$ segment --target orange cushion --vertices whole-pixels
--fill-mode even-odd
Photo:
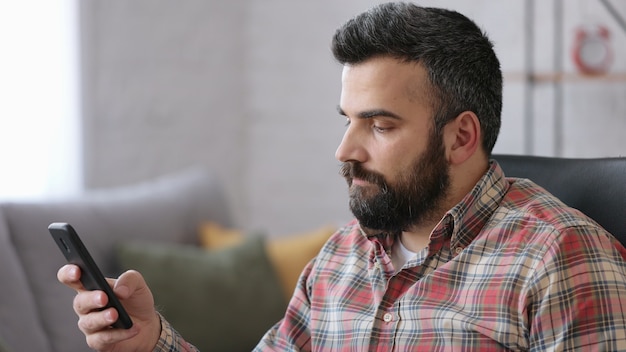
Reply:
[[[244,235],[242,231],[222,227],[220,224],[213,222],[206,222],[201,225],[199,231],[199,237],[200,243],[203,248],[212,250],[226,248],[242,243],[244,239]]]
[[[292,235],[285,237],[271,239],[266,242],[266,247],[270,261],[274,267],[281,283],[286,297],[290,299],[297,284],[298,279],[302,271],[308,262],[316,256],[329,237],[335,232],[335,228],[331,226],[325,226],[309,232]]]
[[[267,256],[277,275],[286,298],[290,299],[297,284],[298,279],[302,271],[308,262],[315,257],[327,240],[336,230],[334,226],[324,226],[311,231],[274,238],[270,237],[265,240]],[[205,249],[214,250],[230,247],[242,243],[245,237],[244,232],[236,229],[226,228],[214,222],[208,222],[201,225],[199,230],[200,242]]]

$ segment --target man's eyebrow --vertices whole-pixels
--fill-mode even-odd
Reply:
[[[357,117],[365,119],[381,116],[388,117],[396,119],[400,119],[402,118],[398,115],[394,113],[387,110],[381,109],[372,109],[374,110],[369,110],[363,111],[357,114]],[[347,115],[340,106],[337,106],[337,110],[340,115],[347,116]]]

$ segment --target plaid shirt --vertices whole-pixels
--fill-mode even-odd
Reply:
[[[198,350],[192,345],[183,340],[182,338],[164,318],[161,314],[158,314],[161,321],[161,333],[158,341],[153,352],[197,352]]]
[[[429,246],[407,262],[400,271],[394,269],[389,253],[396,236],[387,234],[365,237],[355,221],[331,237],[319,254],[304,270],[284,318],[265,334],[256,351],[492,351],[515,350],[552,351],[626,350],[626,251],[617,240],[580,212],[566,206],[529,180],[506,178],[496,162],[492,162],[490,169],[468,195],[445,215],[432,232]]]

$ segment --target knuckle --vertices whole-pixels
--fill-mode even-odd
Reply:
[[[107,331],[102,331],[96,334],[86,335],[86,341],[89,347],[95,350],[102,350],[111,345],[115,343],[115,340],[113,334]]]
[[[83,333],[87,334],[92,331],[93,323],[88,319],[84,316],[80,316],[78,321],[77,323],[78,327]]]
[[[89,295],[86,293],[80,293],[76,295],[75,296],[73,300],[73,305],[74,309],[77,314],[82,314],[86,313],[92,309],[92,308],[87,305],[86,302],[88,298]]]
[[[74,296],[73,301],[73,305],[74,311],[78,314],[80,314],[82,311],[82,300],[80,294],[78,294]]]
[[[88,315],[80,315],[78,323],[79,328],[82,332],[86,334],[95,332],[102,329],[102,325],[97,320],[97,314],[90,314]]]
[[[96,350],[100,350],[103,349],[104,346],[105,345],[100,342],[100,338],[98,336],[92,335],[87,335],[86,338],[87,345],[92,349]]]

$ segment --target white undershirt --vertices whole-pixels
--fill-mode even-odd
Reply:
[[[400,271],[405,264],[411,259],[415,257],[417,253],[411,251],[404,246],[398,236],[397,240],[394,243],[392,247],[392,256],[391,254],[392,263],[396,271],[396,272]]]

